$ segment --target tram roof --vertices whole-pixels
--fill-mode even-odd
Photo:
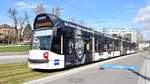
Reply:
[[[35,23],[39,17],[46,16],[51,20],[53,24],[57,24],[58,21],[61,21],[61,19],[55,15],[54,14],[46,13],[41,13],[43,14],[38,14],[35,18],[34,23],[35,25]]]
[[[37,15],[34,21],[34,25],[38,17],[42,16],[46,16],[51,20],[53,24],[57,25],[58,22],[64,22],[65,27],[66,26],[70,26],[71,24],[71,27],[77,28],[81,28],[83,30],[90,32],[94,32],[95,34],[102,35],[109,38],[117,40],[121,40],[126,42],[130,42],[122,39],[119,39],[115,37],[112,37],[112,36],[101,33],[100,32],[95,30],[91,28],[89,28],[85,26],[81,25],[71,22],[70,22],[63,20],[57,16],[53,14],[48,13],[45,13]],[[69,25],[66,25],[67,24]]]
[[[69,26],[75,28],[80,28],[82,30],[87,30],[88,32],[92,32],[94,30],[91,28],[89,28],[85,26],[81,25],[80,25],[76,23],[65,21],[64,20],[64,25],[67,26]]]

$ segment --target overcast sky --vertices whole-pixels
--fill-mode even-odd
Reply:
[[[82,19],[86,24],[94,26],[97,30],[103,27],[128,27],[140,30],[144,35],[146,39],[150,39],[148,36],[150,32],[150,0],[0,0],[0,23],[6,23],[11,24],[11,21],[8,16],[7,12],[9,8],[17,8],[17,10],[20,16],[26,11],[31,18],[30,19],[31,23],[32,23],[35,16],[35,14],[33,10],[38,4],[43,4],[46,9],[46,12],[51,12],[51,9],[58,6],[64,9],[64,11],[61,11],[61,18],[65,20],[69,20],[69,18],[75,18],[76,20],[76,22],[80,22]]]

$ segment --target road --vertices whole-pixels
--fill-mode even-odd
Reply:
[[[27,59],[28,55],[3,55],[5,56],[1,55],[0,58],[0,64],[11,63],[25,62],[27,62]]]
[[[148,66],[150,67],[150,61],[146,68],[144,66],[143,68],[146,59],[150,57],[148,53],[146,52],[142,52],[144,53],[132,54],[134,55],[129,55],[126,57],[117,58],[116,60],[112,61],[107,61],[109,62],[103,63],[99,62],[99,64],[95,64],[95,65],[89,68],[84,68],[83,70],[79,69],[78,69],[75,71],[73,71],[66,73],[59,74],[55,76],[50,76],[44,79],[44,78],[39,81],[37,80],[30,82],[27,83],[34,84],[38,84],[42,83],[47,84],[80,84],[150,84],[150,80],[149,76],[150,76],[150,72],[149,73],[149,75],[145,75],[145,69],[149,67]],[[139,66],[140,68],[139,70],[135,71],[125,71],[121,70],[109,69],[100,70],[99,67],[100,64],[106,64],[106,63],[113,64],[123,65],[130,66]],[[150,70],[150,68],[148,69],[149,70]],[[90,64],[89,66],[91,66]],[[148,74],[148,71],[147,72]],[[66,75],[67,74],[69,75]]]

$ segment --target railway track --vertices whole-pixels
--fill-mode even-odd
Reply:
[[[48,73],[39,72],[35,71],[32,71],[32,70],[28,68],[27,63],[13,63],[11,64],[0,64],[0,84],[21,84],[27,81],[38,78],[46,76],[48,76]]]

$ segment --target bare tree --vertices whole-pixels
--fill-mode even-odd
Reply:
[[[61,11],[65,10],[64,9],[59,7],[60,6],[56,6],[58,7],[52,8],[52,14],[56,15],[56,16],[60,17],[61,13]]]
[[[19,19],[19,24],[20,28],[19,35],[19,40],[20,42],[23,38],[22,39],[24,28],[25,22],[28,21],[29,17],[27,13],[28,12],[25,12],[23,17],[22,15]]]
[[[18,43],[18,39],[19,41],[18,36],[18,28],[17,30],[18,25],[18,21],[17,14],[18,14],[16,9],[14,8],[10,8],[8,11],[8,13],[9,17],[13,20],[13,24],[15,29],[16,35],[15,36],[17,45]]]
[[[3,34],[5,35],[5,41],[9,44],[14,42],[12,41],[16,41],[15,40],[14,32],[10,30],[8,30],[7,33]],[[11,27],[10,26],[10,28],[11,28]]]
[[[46,9],[45,8],[44,4],[38,4],[34,10],[36,14],[40,14],[44,13]]]
[[[31,25],[27,23],[24,29],[23,33],[23,37],[25,41],[28,41],[30,39],[32,31],[32,29]]]

